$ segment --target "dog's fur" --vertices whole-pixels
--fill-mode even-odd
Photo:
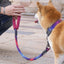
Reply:
[[[57,25],[56,26],[52,31],[48,38],[49,43],[54,53],[55,57],[55,64],[64,64],[63,61],[64,63],[64,21],[63,21]],[[41,4],[38,2],[37,1],[38,11],[35,16],[39,19],[38,20],[42,27],[43,28],[44,28],[46,32],[47,30],[47,28],[51,26],[53,24],[58,20],[62,17],[61,16],[60,12],[57,11],[51,2],[51,0],[48,5],[45,6]]]

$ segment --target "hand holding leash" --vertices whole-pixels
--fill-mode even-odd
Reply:
[[[5,9],[5,15],[14,16],[21,16],[21,13],[26,12],[24,10],[24,6],[18,5],[8,5],[10,6],[6,6]]]

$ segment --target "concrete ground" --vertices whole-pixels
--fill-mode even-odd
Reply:
[[[35,20],[37,20],[33,17],[35,16],[22,16],[19,29],[18,30],[18,36],[19,46],[24,55],[28,57],[33,57],[37,56],[45,49],[47,41],[46,43],[46,35],[42,28],[40,27],[39,23],[34,23]],[[16,48],[14,37],[14,32],[13,27],[10,27],[5,33],[0,36],[0,64],[54,64],[54,59],[53,52],[51,50],[43,56],[37,60],[33,61],[28,61],[23,58],[22,57],[18,52]]]

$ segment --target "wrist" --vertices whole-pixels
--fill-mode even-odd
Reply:
[[[1,11],[0,14],[5,14],[5,7],[1,7]]]

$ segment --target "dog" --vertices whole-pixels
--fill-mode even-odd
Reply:
[[[44,29],[46,33],[48,29],[51,30],[49,29],[53,24],[57,23],[56,26],[54,26],[53,30],[52,28],[50,34],[48,34],[48,39],[50,46],[54,53],[55,60],[55,64],[64,64],[64,21],[61,20],[61,13],[58,11],[57,10],[53,5],[51,1],[49,1],[48,5],[45,5],[45,6],[41,4],[38,2],[37,3],[38,10],[36,14],[35,15],[35,16],[38,20],[42,28],[44,28]],[[58,22],[59,21],[61,22]]]

